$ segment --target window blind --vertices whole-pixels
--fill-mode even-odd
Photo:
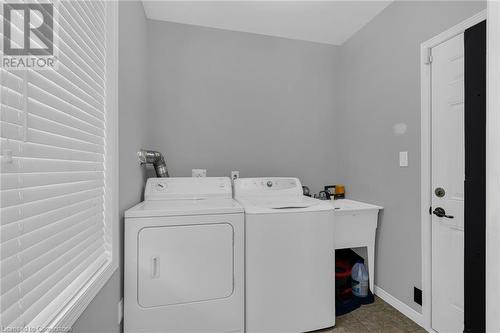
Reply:
[[[56,70],[1,70],[1,117],[0,121],[1,143],[0,222],[0,325],[6,327],[34,327],[47,324],[75,297],[98,270],[111,260],[105,216],[106,109],[105,97],[106,81],[106,46],[105,3],[101,1],[62,1],[53,7],[58,25],[55,48],[57,48],[58,66]]]

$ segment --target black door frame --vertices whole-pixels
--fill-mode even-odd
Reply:
[[[464,191],[465,195],[464,218],[464,235],[465,239],[464,254],[464,333],[475,333],[486,332],[486,78],[486,20],[464,31],[465,107],[465,174]]]

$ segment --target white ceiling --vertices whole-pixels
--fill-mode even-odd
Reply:
[[[342,44],[384,9],[393,0],[387,1],[159,1],[143,0],[146,16],[150,19],[167,21],[244,32],[338,45]]]

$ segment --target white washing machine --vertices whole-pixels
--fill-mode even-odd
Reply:
[[[246,321],[245,328],[247,333],[288,332],[305,332],[333,326],[335,322],[335,258],[334,235],[334,213],[331,203],[303,196],[301,182],[295,178],[241,178],[234,181],[234,197],[245,208],[245,278],[246,290],[245,311]]]
[[[145,190],[145,201],[125,212],[124,332],[244,332],[244,217],[242,207],[233,199],[230,178],[187,178],[149,178]]]

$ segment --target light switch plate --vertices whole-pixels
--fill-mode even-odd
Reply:
[[[207,170],[205,169],[192,169],[192,177],[206,177],[207,175]]]
[[[402,167],[408,167],[408,152],[406,151],[402,151],[400,152],[399,153],[399,166]]]

